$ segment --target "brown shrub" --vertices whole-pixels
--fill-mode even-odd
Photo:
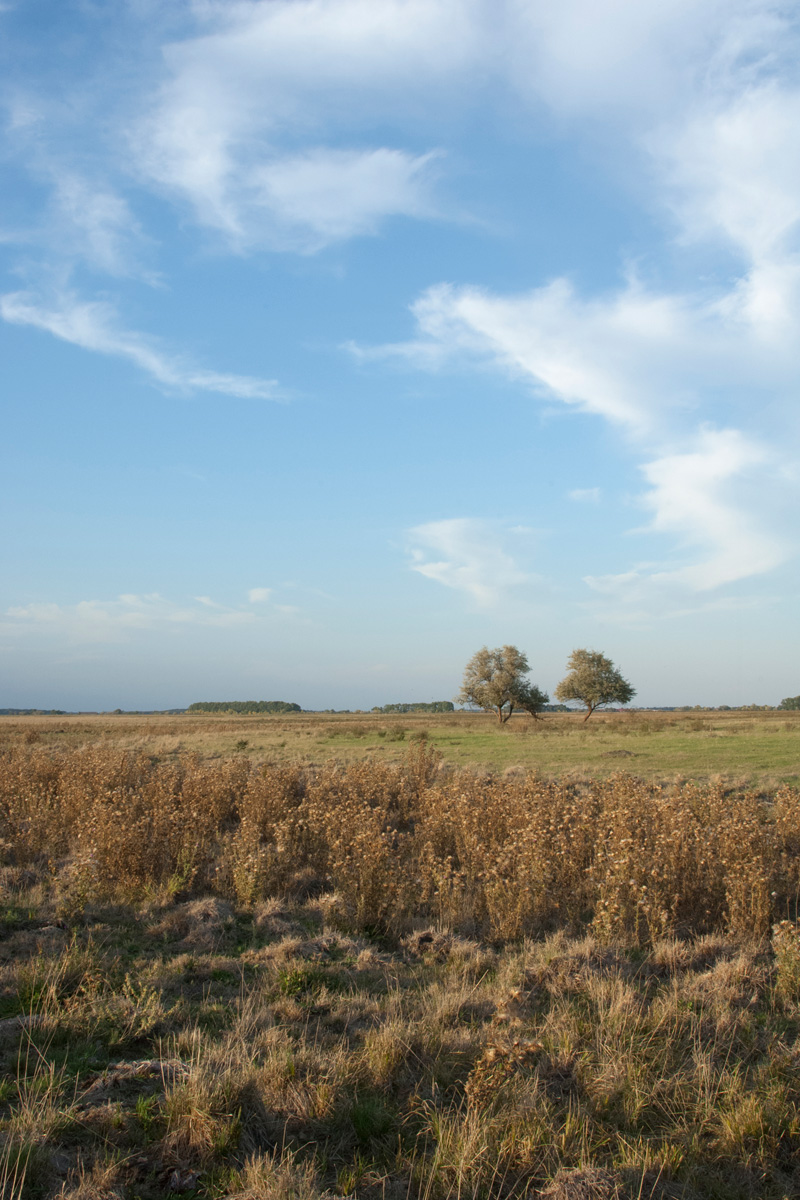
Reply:
[[[598,940],[643,943],[726,928],[737,935],[764,937],[774,922],[791,914],[800,885],[800,792],[784,786],[772,797],[728,792],[719,784],[656,785],[622,774],[589,783],[543,780],[535,775],[441,772],[439,756],[425,741],[417,740],[402,765],[326,763],[320,767],[258,766],[243,756],[208,763],[191,754],[161,763],[144,754],[97,748],[64,750],[18,744],[0,757],[0,868],[9,888],[24,871],[52,877],[64,911],[76,912],[89,903],[188,893],[214,895],[248,907],[269,898],[335,893],[329,916],[339,926],[403,935],[421,924],[501,941],[563,929],[575,932],[591,928]]]

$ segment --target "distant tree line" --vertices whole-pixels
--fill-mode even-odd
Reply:
[[[0,715],[7,716],[35,716],[66,715],[65,710],[57,710],[51,709],[47,710],[32,708],[0,708]]]
[[[373,707],[372,713],[387,714],[404,714],[417,712],[436,713],[454,712],[455,707],[452,701],[442,700],[444,701],[426,702],[396,703]]]
[[[783,699],[778,707],[782,710],[800,710],[800,695],[793,697],[788,697]]]
[[[303,711],[298,704],[284,701],[232,701],[228,702],[194,702],[185,711],[189,713],[226,713],[249,714],[283,714]]]

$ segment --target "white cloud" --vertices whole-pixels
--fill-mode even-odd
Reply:
[[[108,302],[83,302],[72,294],[62,294],[49,306],[30,293],[18,292],[0,296],[0,314],[8,323],[33,326],[81,348],[125,359],[132,362],[161,385],[183,391],[205,391],[248,399],[279,399],[277,381],[224,373],[194,367],[160,349],[142,334],[119,328],[116,311]]]
[[[667,590],[702,593],[769,571],[787,559],[789,546],[763,528],[757,518],[735,501],[744,480],[765,464],[766,453],[738,430],[702,430],[692,450],[666,455],[644,465],[642,469],[650,487],[642,503],[654,513],[649,531],[676,536],[680,559],[690,559],[668,569],[658,564],[617,575],[586,578],[596,591],[614,596],[619,602],[640,602],[649,593]]]
[[[679,221],[684,243],[715,242],[729,246],[738,259],[740,278],[718,304],[720,313],[745,325],[752,336],[774,348],[781,343],[796,343],[794,332],[800,308],[800,256],[797,252],[797,236],[800,231],[800,90],[774,79],[732,97],[716,96],[682,124],[660,129],[648,139],[648,146],[665,187],[665,195]]]
[[[791,555],[795,539],[779,535],[774,524],[787,491],[798,490],[786,447],[758,443],[741,429],[697,427],[703,390],[721,395],[720,411],[750,421],[754,389],[791,390],[800,376],[800,352],[793,329],[782,334],[779,324],[770,325],[771,341],[765,350],[763,326],[743,315],[736,288],[719,299],[653,295],[631,280],[620,293],[590,301],[582,300],[563,280],[521,296],[494,296],[480,289],[440,286],[429,290],[413,308],[421,336],[404,346],[380,348],[378,354],[401,354],[425,363],[480,354],[536,384],[543,393],[623,427],[637,453],[651,455],[641,469],[649,487],[640,500],[654,515],[648,532],[672,537],[680,565],[651,564],[617,575],[586,579],[595,591],[625,602],[652,603],[663,612],[678,610],[682,595],[708,592],[770,571]],[[423,573],[456,587],[458,579],[470,580],[470,559],[447,556],[440,562],[423,562]],[[569,494],[576,500],[597,499],[594,489],[579,489]]]
[[[274,589],[254,588],[247,593],[247,605],[231,606],[220,602],[207,595],[199,595],[186,602],[179,602],[155,593],[124,593],[112,600],[84,600],[70,606],[51,602],[37,602],[9,607],[0,614],[0,635],[16,637],[23,635],[50,634],[70,642],[83,643],[125,642],[138,633],[199,628],[223,629],[255,625],[279,613],[283,617],[293,617],[302,611],[296,606],[273,603]],[[260,605],[260,611],[254,611],[249,605]]]
[[[418,334],[411,341],[372,348],[348,347],[360,359],[401,359],[423,367],[435,367],[457,360],[485,359],[538,387],[540,393],[584,412],[602,416],[639,441],[669,439],[699,412],[709,395],[717,395],[732,413],[741,389],[772,390],[778,395],[794,395],[800,374],[800,344],[794,333],[800,315],[800,254],[762,265],[727,287],[707,288],[697,292],[658,292],[632,276],[618,289],[586,299],[564,278],[521,294],[499,295],[482,288],[441,284],[428,288],[412,306]],[[753,408],[750,395],[744,404],[745,414]]]
[[[691,135],[686,114],[701,107],[717,125],[716,143],[726,171],[734,160],[724,149],[742,139],[748,154],[748,116],[726,124],[725,110],[761,88],[765,118],[769,107],[764,76],[792,62],[792,13],[773,0],[608,0],[567,0],[556,6],[517,0],[236,0],[207,0],[190,6],[182,37],[160,48],[160,60],[141,62],[141,89],[125,126],[115,111],[112,131],[122,152],[117,165],[121,177],[138,170],[140,182],[188,203],[199,222],[222,233],[237,252],[262,247],[308,251],[340,238],[375,232],[382,219],[399,213],[417,217],[443,216],[431,192],[431,114],[463,113],[465,90],[494,102],[510,93],[526,121],[566,123],[572,136],[603,137],[627,163],[650,153],[662,175],[672,172],[672,187],[685,188],[679,165],[689,166],[695,143],[698,170],[715,173],[715,152],[703,157],[708,128]],[[135,223],[108,185],[92,186],[77,175],[59,141],[50,147],[39,132],[31,141],[58,180],[59,204],[75,221],[74,237],[94,262],[118,271],[126,262]],[[41,101],[15,96],[20,132],[33,123],[62,129],[63,105],[40,120]],[[776,167],[784,137],[797,138],[786,110],[770,126]],[[767,142],[756,137],[751,154],[772,159]],[[374,132],[383,126],[397,131],[394,146]]]
[[[487,355],[520,377],[534,381],[563,402],[604,417],[640,435],[658,425],[665,408],[682,401],[686,383],[679,381],[672,395],[663,383],[675,375],[676,351],[693,349],[692,319],[699,318],[680,297],[652,294],[632,280],[618,293],[588,301],[578,297],[568,280],[560,279],[522,295],[503,297],[478,288],[438,285],[428,290],[412,307],[420,335],[416,341],[363,352],[366,356],[403,356],[426,365],[435,360],[466,354]]]
[[[724,237],[755,264],[785,251],[787,238],[796,230],[800,216],[800,90],[771,81],[734,97],[717,100],[676,127],[659,130],[648,142],[652,155],[663,164],[663,172],[675,195],[675,207],[688,238]]]
[[[130,134],[135,156],[143,177],[189,202],[198,221],[224,234],[237,250],[255,247],[309,250],[342,238],[375,231],[381,219],[392,215],[431,216],[436,210],[430,195],[430,153],[364,142],[363,128],[420,102],[420,89],[438,91],[442,81],[474,65],[479,37],[479,4],[448,0],[276,0],[272,3],[207,4],[197,11],[207,26],[203,34],[169,46],[164,52],[168,75],[149,113]],[[333,142],[320,146],[318,130],[323,127]]]
[[[591,0],[563,0],[557,5],[531,4],[524,0],[511,0],[503,32],[510,72],[519,91],[544,100],[559,116],[589,123],[592,136],[596,136],[598,123],[613,123],[631,132],[651,127],[665,117],[680,116],[705,93],[735,91],[757,78],[765,65],[774,67],[777,57],[787,51],[791,32],[791,10],[772,0],[675,0],[667,5],[658,0],[607,0],[601,5]]]
[[[413,306],[419,335],[410,343],[361,354],[400,355],[428,366],[456,358],[488,360],[574,410],[605,418],[633,444],[648,488],[641,500],[654,513],[650,531],[670,538],[685,559],[592,581],[596,589],[617,587],[614,581],[703,592],[770,570],[787,552],[771,525],[769,486],[783,468],[778,432],[761,460],[745,430],[758,425],[757,404],[781,427],[780,406],[795,399],[800,372],[800,252],[800,93],[796,78],[798,13],[778,0],[564,0],[560,5],[503,0],[200,0],[189,8],[197,33],[165,47],[148,104],[124,132],[119,172],[138,171],[138,181],[189,206],[200,223],[221,232],[238,253],[261,247],[309,252],[336,240],[375,232],[389,216],[442,217],[433,192],[441,114],[465,112],[465,90],[474,99],[484,87],[493,109],[583,143],[652,215],[669,212],[679,241],[669,268],[684,280],[669,287],[634,279],[592,295],[563,277],[506,297],[483,287],[435,286]],[[50,303],[20,291],[0,299],[4,319],[41,328],[78,346],[130,360],[164,386],[259,398],[275,397],[275,382],[196,369],[141,334],[123,330],[112,306],[65,297]],[[92,183],[76,168],[60,166],[53,206],[74,255],[110,274],[130,272],[142,237],[127,201],[109,184]],[[478,522],[452,521],[417,527],[414,569],[487,605],[497,593],[495,578],[515,586],[516,562]],[[12,120],[20,138],[45,139],[42,104],[17,100]],[[696,277],[696,245],[712,250],[722,283]],[[730,429],[702,430],[708,419]],[[750,475],[762,485],[741,491]]]
[[[433,209],[426,193],[433,153],[415,156],[396,150],[381,148],[367,151],[335,150],[322,148],[277,160],[252,171],[250,211],[261,210],[262,216],[254,218],[254,225],[262,224],[261,238],[282,248],[317,249],[329,243],[357,235],[374,233],[381,219],[391,215],[432,216]]]
[[[529,581],[532,576],[520,568],[503,544],[513,532],[487,521],[464,518],[456,518],[430,522],[411,529],[408,534],[412,557],[411,566],[413,570],[443,585],[466,593],[480,609],[491,609],[511,590]]]
[[[208,597],[198,597],[195,602],[197,606],[181,604],[169,600],[156,593],[142,595],[124,594],[111,601],[88,600],[64,606],[53,603],[36,603],[8,608],[0,619],[0,632],[7,634],[33,633],[49,631],[74,642],[113,642],[124,641],[137,632],[171,628],[201,626],[222,628],[246,624],[254,620],[254,614],[216,604]]]
[[[141,249],[148,240],[125,199],[106,185],[93,184],[76,173],[51,166],[50,172],[55,184],[52,205],[52,218],[40,235],[46,243],[50,253],[83,260],[94,269],[115,276],[138,276],[153,282],[153,274],[143,270],[139,262]]]
[[[67,271],[77,265],[118,278],[135,278],[151,284],[160,283],[160,277],[149,264],[157,244],[135,213],[125,191],[130,189],[129,173],[107,148],[98,145],[98,128],[109,121],[108,112],[93,112],[98,99],[79,98],[79,89],[72,88],[67,106],[62,95],[48,101],[44,88],[34,95],[18,91],[7,98],[4,148],[8,163],[28,179],[26,202],[5,240],[25,246],[38,255],[48,272]],[[113,137],[118,144],[120,136],[115,128]],[[27,272],[31,266],[31,257],[24,265]],[[6,190],[13,197],[13,185]],[[100,102],[107,106],[107,96]]]

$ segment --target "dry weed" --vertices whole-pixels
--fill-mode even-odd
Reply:
[[[783,786],[773,797],[729,792],[720,784],[655,785],[621,774],[600,782],[550,781],[516,772],[499,777],[471,772],[442,774],[437,753],[424,741],[413,741],[403,765],[330,763],[317,768],[258,765],[243,757],[209,763],[187,754],[164,764],[142,754],[95,748],[58,751],[37,743],[16,745],[0,756],[0,862],[10,895],[23,874],[40,881],[59,917],[74,921],[94,905],[204,897],[204,914],[185,908],[185,941],[201,948],[225,937],[225,921],[210,904],[262,905],[266,899],[316,897],[332,927],[401,936],[427,922],[436,930],[499,942],[591,927],[601,941],[643,944],[725,929],[741,937],[764,937],[774,922],[794,916],[800,885],[800,799],[797,791]],[[280,926],[278,912],[262,919],[265,933]]]

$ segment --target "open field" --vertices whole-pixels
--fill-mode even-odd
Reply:
[[[454,768],[425,739],[408,740],[399,763],[380,761],[263,763],[245,749],[223,758],[215,748],[146,754],[137,742],[154,723],[100,721],[16,722],[0,760],[0,1186],[9,1199],[148,1200],[163,1196],[281,1200],[353,1196],[443,1200],[539,1196],[559,1200],[640,1200],[644,1197],[778,1200],[800,1194],[800,793],[795,789],[649,781],[624,774],[593,780]],[[242,732],[242,722],[212,722],[215,738]],[[208,720],[185,736],[208,736]],[[477,735],[504,737],[479,723]],[[343,718],[322,727],[348,729]]]
[[[0,717],[0,748],[36,739],[47,747],[111,746],[166,758],[195,751],[205,758],[226,757],[236,753],[257,761],[319,763],[334,757],[342,761],[401,761],[409,743],[423,732],[450,764],[500,771],[514,766],[546,776],[607,777],[621,769],[651,780],[718,779],[743,785],[775,787],[783,782],[800,783],[800,712],[699,712],[598,712],[585,724],[580,714],[546,714],[539,723],[517,715],[504,727],[488,714],[416,714],[399,716],[296,714],[286,717],[201,715],[157,716]]]

